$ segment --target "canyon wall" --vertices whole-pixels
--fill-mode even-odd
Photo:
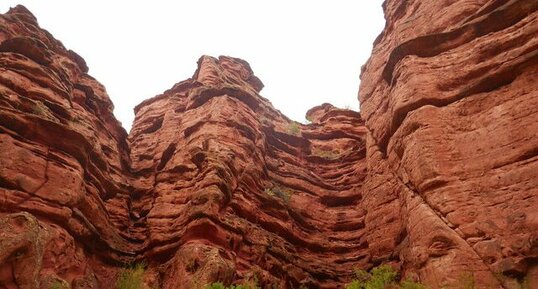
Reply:
[[[367,141],[368,183],[374,183],[365,191],[380,195],[389,191],[396,192],[389,205],[402,211],[392,210],[391,229],[403,237],[396,240],[389,238],[384,226],[378,229],[386,239],[379,250],[380,256],[385,256],[397,249],[404,272],[417,274],[425,284],[454,286],[464,273],[474,276],[478,288],[517,288],[517,283],[525,280],[535,288],[538,284],[538,26],[538,1],[506,1],[474,0],[470,1],[388,1],[384,3],[386,27],[375,43],[371,58],[363,68],[360,91],[361,114],[365,121],[368,132]]]
[[[423,282],[433,288],[455,288],[470,280],[479,288],[519,288],[520,284],[538,287],[538,11],[538,1],[389,1],[384,3],[387,25],[374,44],[372,56],[362,69],[360,95],[361,113],[322,104],[307,113],[310,125],[290,121],[259,94],[263,85],[245,61],[230,57],[201,57],[193,77],[135,107],[135,121],[129,136],[113,116],[113,106],[103,86],[90,76],[84,60],[39,27],[35,17],[21,5],[0,16],[0,288],[47,288],[59,283],[66,288],[113,288],[122,269],[135,264],[145,264],[144,281],[148,288],[200,288],[209,282],[244,283],[256,281],[263,288],[341,288],[353,278],[354,268],[368,269],[381,264],[391,264],[403,277]]]
[[[0,167],[2,229],[0,233],[0,288],[44,288],[53,282],[69,284],[74,288],[113,288],[122,268],[139,263],[146,263],[145,279],[148,286],[162,288],[195,288],[218,280],[226,283],[258,280],[259,285],[293,288],[303,285],[313,287],[334,287],[350,281],[354,268],[369,266],[367,247],[364,237],[364,210],[360,203],[365,172],[365,130],[358,112],[338,109],[326,103],[308,112],[313,124],[303,125],[289,120],[258,94],[263,85],[243,60],[227,57],[202,57],[194,76],[136,107],[136,119],[129,137],[112,114],[113,107],[103,87],[88,75],[84,61],[39,27],[33,15],[21,5],[1,16],[1,119],[0,123],[2,160]]]
[[[269,102],[258,94],[263,85],[244,61],[228,57],[215,58],[204,56],[198,62],[199,66],[192,79],[179,83],[163,94],[146,101],[135,108],[136,118],[129,139],[133,173],[140,177],[136,185],[139,191],[132,200],[131,214],[135,216],[134,224],[139,229],[136,236],[145,247],[144,256],[151,268],[159,268],[158,264],[166,261],[156,273],[163,279],[162,288],[185,288],[218,280],[228,283],[258,279],[260,285],[295,288],[303,284],[307,286],[334,286],[348,280],[355,267],[367,263],[366,245],[363,238],[363,210],[360,205],[362,180],[365,176],[364,143],[365,131],[358,113],[325,105],[312,109],[309,114],[313,123],[305,126],[291,121],[273,108]]]
[[[6,216],[0,224],[0,288],[37,288],[40,278],[49,283],[60,277],[66,279],[76,288],[93,288],[89,284],[97,284],[96,275],[106,278],[107,273],[98,271],[108,266],[99,263],[121,264],[134,255],[133,247],[119,229],[128,217],[128,202],[131,192],[129,149],[126,140],[127,134],[113,116],[113,106],[102,85],[86,73],[88,69],[82,58],[65,47],[39,26],[34,16],[21,5],[0,16],[0,214]]]

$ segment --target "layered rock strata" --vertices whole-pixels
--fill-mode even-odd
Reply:
[[[477,288],[517,288],[517,282],[538,286],[538,140],[538,1],[498,1],[485,0],[465,1],[388,1],[384,3],[387,25],[376,41],[371,58],[363,68],[360,91],[361,112],[367,127],[368,176],[366,184],[368,194],[394,191],[391,202],[393,221],[389,227],[383,226],[370,231],[386,237],[377,252],[383,258],[397,251],[405,273],[418,275],[422,281],[435,287],[455,287],[464,274],[476,282]],[[390,240],[397,231],[402,238]]]
[[[27,231],[40,237],[31,243],[41,254],[28,253],[28,258],[37,262],[29,274],[18,248],[6,246],[0,272],[0,283],[7,288],[19,286],[34,288],[39,281],[64,280],[75,288],[112,288],[119,269],[128,264],[143,262],[147,264],[146,278],[148,285],[163,288],[192,288],[214,281],[239,282],[257,279],[260,286],[295,287],[333,287],[350,280],[354,268],[368,265],[367,245],[364,240],[364,211],[361,207],[362,180],[365,176],[365,131],[359,113],[335,108],[327,104],[310,110],[313,124],[305,125],[290,121],[258,94],[263,85],[243,60],[227,57],[202,57],[194,77],[177,84],[172,89],[141,104],[135,109],[136,120],[129,138],[111,113],[113,107],[103,87],[87,74],[87,68],[82,59],[38,27],[36,20],[24,7],[18,6],[1,17],[2,36],[0,45],[1,79],[0,141],[2,156],[0,179],[2,198],[0,210],[7,220],[16,217],[8,213],[27,212],[36,217],[39,227],[28,227]],[[19,280],[33,279],[41,276],[30,286]]]
[[[387,23],[361,76],[361,114],[324,104],[306,113],[312,123],[305,125],[290,121],[259,94],[263,85],[245,61],[229,57],[201,57],[193,77],[136,106],[134,127],[128,136],[112,113],[113,106],[103,86],[90,76],[84,60],[39,27],[34,16],[20,5],[0,17],[0,288],[49,288],[54,284],[72,288],[113,288],[121,269],[140,262],[146,265],[144,281],[149,288],[197,288],[217,280],[227,284],[257,281],[262,288],[340,288],[352,279],[354,268],[368,269],[387,262],[400,271],[403,278],[419,280],[434,288],[456,288],[464,282],[474,282],[478,288],[517,288],[524,282],[533,289],[538,283],[538,164],[537,41],[538,5],[531,1],[470,1],[436,2],[387,0],[384,5]]]
[[[87,74],[88,69],[82,58],[65,47],[39,26],[34,16],[22,6],[17,6],[4,15],[0,15],[0,214],[27,212],[36,217],[40,226],[28,225],[34,221],[25,221],[20,226],[21,234],[40,235],[40,242],[28,241],[38,248],[40,258],[26,249],[10,246],[0,246],[1,255],[5,256],[0,262],[0,284],[6,288],[37,288],[26,281],[26,277],[19,277],[27,269],[25,258],[37,259],[34,267],[44,278],[50,275],[57,275],[67,280],[76,288],[85,288],[76,285],[92,282],[96,274],[106,279],[106,274],[99,274],[99,269],[108,267],[99,263],[120,264],[133,256],[132,244],[120,234],[119,228],[129,216],[127,204],[131,193],[129,150],[126,140],[127,134],[113,116],[113,106],[103,86]]]
[[[159,273],[164,279],[163,288],[176,288],[186,283],[206,283],[219,278],[226,282],[257,278],[261,285],[275,285],[279,288],[307,286],[333,286],[347,280],[355,267],[367,262],[363,232],[363,210],[360,205],[362,180],[365,175],[364,131],[359,114],[325,105],[311,110],[312,125],[303,125],[292,122],[277,111],[257,93],[263,86],[244,61],[228,57],[202,57],[193,78],[177,84],[163,94],[144,102],[135,108],[136,118],[129,139],[133,173],[140,177],[136,185],[139,191],[131,201],[132,226],[139,229],[132,235],[143,245],[145,259],[150,260],[169,260]]]

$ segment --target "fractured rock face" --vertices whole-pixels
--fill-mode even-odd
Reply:
[[[361,182],[365,175],[365,131],[359,113],[324,105],[311,111],[316,115],[313,125],[304,125],[290,121],[258,94],[263,85],[244,60],[228,57],[202,57],[194,76],[160,95],[145,101],[136,108],[136,121],[128,137],[112,114],[113,107],[103,87],[87,74],[87,68],[82,59],[38,27],[34,17],[21,5],[1,16],[2,40],[0,44],[1,83],[0,138],[1,154],[0,179],[2,199],[0,212],[8,218],[8,213],[25,211],[35,215],[44,233],[41,266],[35,266],[43,285],[58,280],[77,286],[111,288],[122,264],[144,262],[148,265],[146,279],[148,285],[164,288],[192,288],[216,281],[237,282],[258,280],[261,286],[294,287],[332,287],[349,281],[355,267],[370,266],[363,228],[365,209],[361,208]]]
[[[93,274],[90,256],[99,256],[108,262],[121,262],[130,258],[133,253],[132,244],[123,237],[118,229],[128,215],[127,202],[129,198],[129,158],[125,132],[112,113],[113,106],[102,85],[86,74],[87,68],[82,59],[73,52],[67,50],[47,32],[40,29],[32,14],[20,5],[0,17],[0,161],[0,215],[23,211],[33,214],[48,231],[42,263],[41,274],[57,273],[71,283],[76,283],[78,279]],[[99,271],[108,265],[94,265]]]
[[[41,232],[37,220],[30,213],[16,213],[0,219],[0,282],[6,286],[12,285],[24,288],[38,288],[39,283],[38,279],[42,261],[43,248]]]
[[[199,288],[210,282],[238,283],[255,281],[264,288],[339,288],[352,279],[354,268],[368,269],[383,263],[394,265],[406,277],[417,279],[434,288],[459,286],[465,277],[487,288],[513,288],[525,278],[530,287],[538,283],[538,201],[537,132],[538,110],[536,50],[537,5],[532,1],[385,1],[387,26],[376,42],[372,57],[363,69],[361,88],[361,114],[324,104],[309,110],[307,125],[290,121],[259,94],[263,85],[245,61],[230,57],[201,57],[193,77],[136,106],[134,126],[128,136],[112,113],[113,106],[103,86],[90,76],[84,60],[39,27],[34,16],[21,5],[0,16],[0,258],[0,288],[36,288],[58,284],[79,288],[114,288],[119,271],[129,264],[146,263],[144,281],[149,288]]]
[[[146,101],[136,108],[136,118],[129,139],[133,172],[141,177],[136,186],[140,192],[132,200],[133,225],[140,229],[136,236],[145,246],[146,259],[171,260],[162,273],[165,288],[188,288],[197,283],[220,279],[227,281],[257,278],[263,286],[297,287],[301,284],[313,286],[333,286],[349,279],[354,267],[367,263],[367,254],[358,257],[356,252],[367,245],[361,243],[363,210],[358,209],[361,193],[360,184],[364,174],[364,164],[360,161],[364,156],[364,130],[358,113],[334,108],[324,111],[315,124],[305,125],[291,122],[257,94],[262,85],[242,60],[225,57],[215,58],[204,56],[199,61],[199,67],[192,79],[182,82],[163,94]]]
[[[398,247],[404,248],[400,254],[406,272],[416,274],[428,284],[453,286],[464,271],[473,275],[479,287],[511,288],[516,279],[523,280],[527,275],[531,283],[538,284],[536,277],[530,277],[538,264],[538,239],[536,217],[538,210],[538,85],[538,1],[392,1],[388,0],[384,5],[387,22],[386,28],[377,40],[371,58],[363,69],[360,94],[361,112],[369,131],[367,151],[379,157],[368,168],[377,167],[383,177],[370,175],[368,182],[381,178],[392,179],[395,184],[378,190],[397,188],[397,207],[404,209],[398,214],[399,230],[406,233],[400,242],[391,243],[386,252]]]

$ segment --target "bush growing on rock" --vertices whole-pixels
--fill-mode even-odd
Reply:
[[[214,282],[216,283],[212,283],[205,286],[204,289],[259,289],[259,287],[255,284],[257,283],[251,284],[242,284],[226,286],[223,283],[219,282]]]
[[[425,285],[408,280],[406,280],[399,282],[397,280],[398,273],[394,271],[392,267],[388,265],[383,265],[372,269],[369,273],[363,270],[357,270],[355,273],[356,277],[351,283],[346,286],[346,289],[426,289]]]
[[[329,160],[335,160],[341,157],[339,153],[332,150],[316,149],[315,148],[312,152],[312,155]]]
[[[290,122],[288,126],[288,133],[295,136],[300,136],[300,128],[298,123],[296,122]]]
[[[138,264],[131,268],[127,268],[122,270],[116,283],[116,289],[145,289],[143,282],[143,278],[145,270],[143,264]]]
[[[68,283],[64,281],[64,282],[58,280],[54,280],[50,285],[50,289],[65,289],[70,288],[69,284]]]
[[[277,185],[274,185],[270,188],[265,188],[264,193],[268,195],[273,197],[277,197],[283,200],[285,204],[286,203],[289,203],[290,200],[292,195],[293,195],[294,191],[288,188]]]

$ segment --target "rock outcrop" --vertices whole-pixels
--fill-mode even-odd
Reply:
[[[538,57],[538,5],[533,1],[385,1],[387,23],[361,76],[361,114],[324,104],[308,111],[309,124],[300,124],[285,117],[260,95],[263,85],[245,61],[230,57],[201,57],[193,77],[136,106],[134,126],[128,136],[112,113],[113,106],[103,86],[90,76],[84,60],[39,27],[34,16],[21,5],[0,16],[0,288],[50,288],[55,283],[67,288],[113,288],[122,267],[145,263],[144,281],[149,288],[198,288],[216,280],[227,284],[257,281],[262,288],[341,288],[353,278],[354,268],[368,269],[383,263],[393,265],[404,277],[422,281],[433,288],[458,287],[465,277],[481,288],[516,288],[524,279],[531,287],[538,283]]]
[[[127,134],[112,114],[113,106],[102,85],[86,73],[88,69],[82,58],[73,52],[68,50],[47,32],[39,27],[33,15],[21,5],[0,16],[0,214],[27,212],[35,216],[39,222],[39,230],[33,225],[23,226],[27,233],[40,235],[42,247],[42,260],[35,261],[42,276],[58,274],[75,287],[97,277],[103,278],[102,283],[111,282],[104,273],[99,273],[111,264],[115,267],[133,256],[133,245],[120,234],[119,228],[129,216],[127,204],[131,193],[130,185],[129,149],[126,140]],[[0,284],[8,284],[6,288],[37,288],[21,282],[27,277],[13,278],[24,265],[20,265],[17,251],[10,250],[0,254],[9,254],[0,265]],[[10,287],[11,283],[22,287]],[[35,240],[25,242],[35,244]]]
[[[365,131],[358,113],[325,105],[311,110],[313,124],[303,125],[290,121],[258,94],[262,85],[244,61],[228,57],[213,58],[205,56],[199,60],[199,67],[192,79],[180,83],[164,93],[144,102],[135,109],[136,117],[129,139],[133,173],[140,177],[136,186],[139,191],[131,201],[132,226],[139,229],[135,236],[143,245],[145,260],[170,260],[158,275],[164,277],[163,288],[177,288],[185,284],[205,283],[218,279],[228,282],[257,278],[261,285],[275,284],[278,288],[306,286],[333,286],[349,279],[354,267],[367,263],[363,231],[363,211],[360,204],[362,180],[365,176],[364,143]]]
[[[359,113],[337,109],[327,104],[310,110],[313,124],[303,125],[289,120],[258,94],[263,85],[243,60],[227,57],[202,57],[193,78],[177,84],[168,91],[144,102],[135,109],[136,119],[131,133],[128,137],[112,114],[113,107],[103,87],[87,74],[87,68],[82,59],[38,27],[36,20],[24,7],[18,6],[2,16],[1,63],[1,155],[0,179],[2,198],[0,210],[6,218],[14,218],[8,213],[27,212],[37,217],[40,253],[32,272],[24,275],[31,279],[39,272],[41,284],[52,278],[65,281],[76,288],[96,287],[112,288],[119,269],[131,263],[146,262],[148,285],[163,288],[191,288],[215,281],[234,282],[257,279],[261,286],[298,287],[302,284],[313,287],[332,287],[350,280],[354,268],[368,265],[367,245],[364,241],[364,209],[360,206],[362,180],[365,176],[365,131]],[[12,277],[21,266],[15,249],[6,248],[0,283],[27,286]]]
[[[474,277],[478,288],[516,288],[516,282],[525,280],[535,288],[538,284],[538,135],[538,2],[522,0],[501,1],[487,0],[463,1],[388,1],[384,5],[387,22],[383,32],[376,41],[372,57],[363,68],[360,91],[361,112],[368,130],[367,144],[368,176],[365,186],[368,193],[380,195],[394,191],[389,204],[378,202],[383,210],[392,207],[390,224],[378,226],[376,235],[383,236],[385,241],[375,246],[379,257],[383,259],[397,250],[404,272],[418,275],[426,284],[454,286],[464,273]],[[379,219],[378,214],[371,217],[367,213],[366,224]],[[403,238],[390,239],[398,231]]]

